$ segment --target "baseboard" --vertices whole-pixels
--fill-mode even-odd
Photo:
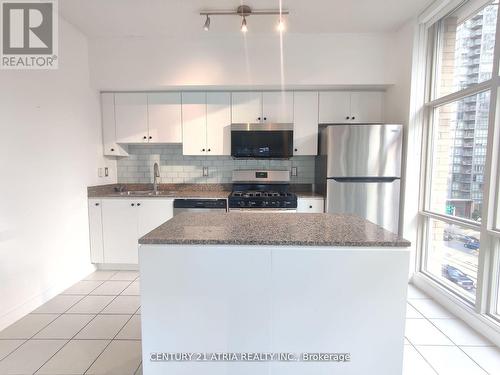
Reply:
[[[451,313],[463,321],[474,330],[488,339],[498,347],[500,347],[500,325],[487,315],[479,314],[469,305],[457,297],[451,295],[433,281],[423,274],[417,273],[413,276],[411,283],[423,291],[431,297],[438,303]]]
[[[39,307],[72,285],[81,280],[89,274],[95,271],[95,266],[90,263],[88,267],[82,271],[72,275],[66,279],[58,282],[58,283],[29,298],[24,302],[20,304],[1,316],[0,317],[0,331],[7,327]]]
[[[134,271],[138,271],[139,269],[139,265],[137,264],[118,264],[102,263],[98,263],[100,264],[95,264],[98,270],[121,270]]]

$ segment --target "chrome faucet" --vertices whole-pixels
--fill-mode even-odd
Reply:
[[[153,169],[154,169],[153,189],[156,195],[158,192],[158,180],[160,177],[159,167],[158,163],[155,162],[154,165]]]

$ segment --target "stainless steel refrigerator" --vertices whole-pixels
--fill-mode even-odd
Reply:
[[[329,213],[352,213],[363,217],[395,233],[399,232],[400,179],[401,173],[402,125],[392,124],[354,124],[350,125],[324,125],[320,126],[319,153],[317,164],[316,178],[317,188],[326,193],[325,210]]]

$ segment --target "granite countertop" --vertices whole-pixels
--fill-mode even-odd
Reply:
[[[111,184],[107,185],[103,185],[88,187],[88,198],[163,198],[169,197],[182,198],[210,198],[223,199],[228,197],[232,189],[232,184],[160,184],[158,194],[153,194],[153,184]],[[310,185],[304,184],[296,185],[303,190],[298,191],[292,190],[296,194],[298,198],[325,198],[320,194],[312,192]],[[123,190],[121,193],[119,190]]]
[[[160,184],[158,187],[158,194],[153,194],[153,184],[110,184],[108,185],[93,186],[88,188],[88,198],[163,198],[169,197],[182,198],[228,198],[231,191],[231,184]]]
[[[173,218],[147,234],[139,240],[139,244],[214,244],[239,245],[322,246],[382,247],[406,247],[411,246],[409,242],[360,217],[353,215],[265,213],[243,213],[239,212],[219,213],[194,213],[186,212],[177,215]]]

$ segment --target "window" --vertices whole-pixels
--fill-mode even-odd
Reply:
[[[500,66],[500,41],[495,41],[498,25],[498,1],[468,0],[438,20],[432,19],[425,27],[428,34],[426,38],[427,58],[423,64],[422,74],[431,72],[430,79],[426,81],[423,126],[424,131],[423,158],[425,177],[419,225],[420,251],[420,275],[430,282],[439,284],[443,293],[468,303],[479,314],[486,312],[500,323],[500,173],[491,168],[500,165],[500,152],[493,152],[492,147],[499,148],[500,144],[492,144],[491,140],[500,140],[500,109],[497,105],[500,100],[500,74],[493,74],[493,66]],[[489,275],[482,282],[478,282],[478,275]],[[491,275],[490,264],[496,264]],[[476,294],[486,298],[476,299]],[[497,203],[485,205],[485,201]],[[494,156],[499,160],[488,160]],[[494,123],[491,114],[495,114]]]
[[[492,67],[493,63],[498,4],[494,2],[478,4],[478,1],[471,1],[447,16],[438,23],[438,46],[437,61],[435,72],[437,78],[435,82],[435,99],[469,87],[473,85],[490,79],[492,75]]]
[[[480,234],[476,230],[431,219],[429,222],[427,233],[427,256],[425,260],[425,269],[435,278],[439,279],[443,284],[457,293],[473,301],[475,301],[478,269],[478,257],[480,245]]]
[[[478,177],[482,180],[481,172],[484,168],[485,157],[475,157],[475,155],[485,155],[487,138],[476,138],[476,129],[482,129],[483,125],[488,123],[490,97],[489,92],[484,92],[444,105],[434,108],[433,134],[431,162],[430,211],[441,214],[455,216],[468,220],[480,221],[482,216],[482,184],[477,184]],[[459,132],[460,129],[470,129],[466,132]]]

